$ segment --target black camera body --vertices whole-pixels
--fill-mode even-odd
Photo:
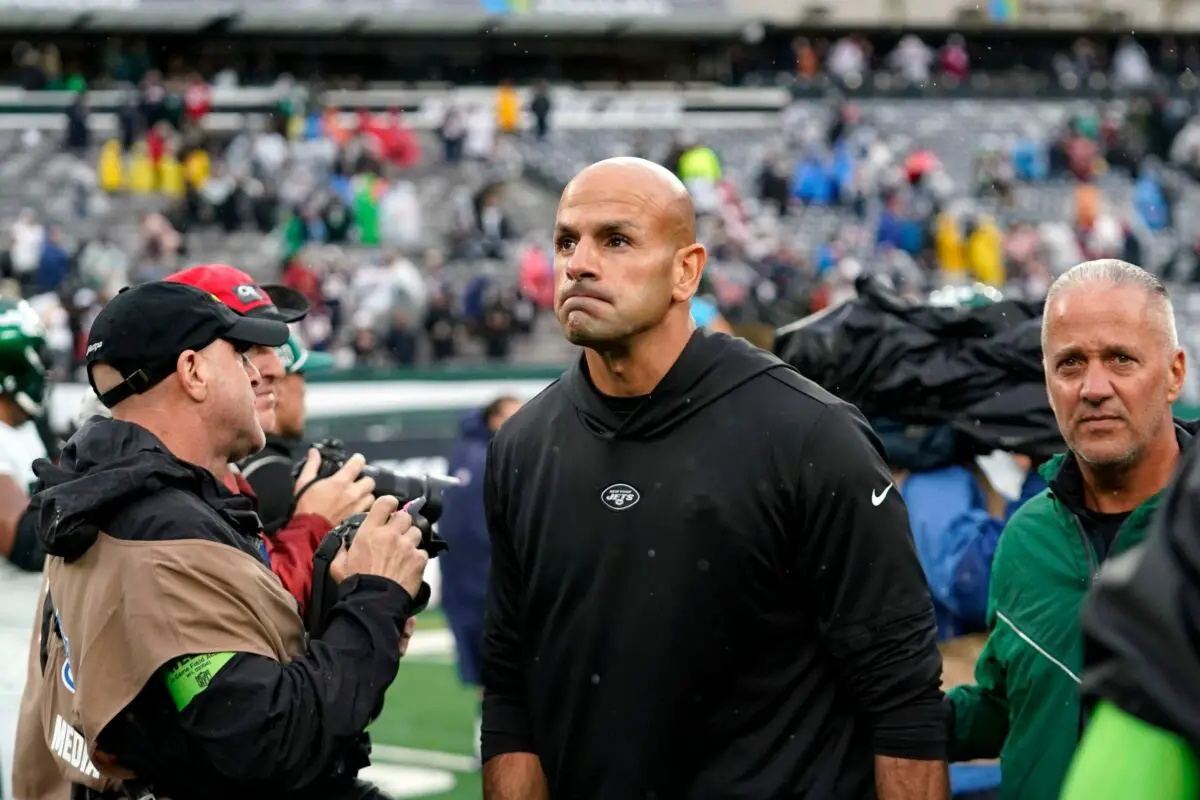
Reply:
[[[367,464],[360,473],[375,480],[375,496],[394,496],[404,505],[419,498],[425,499],[422,515],[432,523],[436,523],[442,512],[443,495],[445,488],[460,485],[456,479],[448,476],[426,475],[406,475],[378,465]],[[326,478],[337,472],[350,457],[341,440],[326,439],[312,444],[321,457],[316,480]],[[297,479],[306,462],[302,459],[293,466],[293,479]]]
[[[448,544],[433,532],[432,527],[442,514],[445,488],[458,485],[458,480],[446,476],[424,475],[418,476],[404,475],[382,467],[368,465],[362,472],[376,480],[375,496],[395,496],[412,517],[414,525],[423,533],[420,549],[425,550],[432,559],[449,549]],[[367,514],[354,514],[330,530],[314,554],[312,587],[306,623],[311,636],[319,636],[323,633],[329,611],[337,601],[338,589],[330,571],[331,564],[343,547],[349,548]],[[321,461],[315,481],[328,477],[340,469],[350,457],[339,440],[324,440],[313,445],[320,453]],[[430,587],[424,583],[414,600],[413,615],[427,608],[430,597]],[[294,467],[294,475],[298,476],[304,462]]]

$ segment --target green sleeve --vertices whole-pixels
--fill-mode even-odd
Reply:
[[[1025,543],[1030,530],[1028,526],[1022,527],[1022,520],[1029,516],[1031,500],[1008,521],[999,539],[992,563],[988,592],[988,623],[990,632],[975,668],[975,684],[957,687],[948,692],[948,701],[952,704],[949,761],[962,761],[999,758],[1008,736],[1010,723],[1010,705],[1007,693],[1007,677],[1010,655],[1017,651],[1015,636],[1007,625],[998,624],[998,611],[1012,596],[1010,585],[1014,575],[1020,574],[1024,563],[1028,561]]]
[[[182,711],[200,694],[207,688],[218,671],[234,658],[235,654],[230,652],[190,656],[178,660],[163,671],[166,687],[176,706],[177,710]]]
[[[994,627],[975,666],[975,684],[955,687],[947,693],[953,708],[953,727],[949,750],[951,761],[998,758],[1007,736],[1009,727],[1009,707],[1006,693],[1005,668],[1001,655],[1004,651],[1002,639],[1007,633]]]
[[[1135,797],[1159,800],[1192,800],[1200,795],[1200,766],[1196,754],[1182,738],[1147,723],[1108,702],[1101,702],[1094,714],[1077,751],[1062,794],[1062,800],[1124,800]]]

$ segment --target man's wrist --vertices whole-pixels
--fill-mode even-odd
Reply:
[[[365,600],[370,604],[385,607],[392,611],[401,624],[411,615],[414,604],[414,597],[397,582],[389,578],[372,574],[356,574],[347,577],[338,587],[338,605],[353,596],[356,603]]]

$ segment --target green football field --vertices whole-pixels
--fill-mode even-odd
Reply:
[[[371,768],[362,776],[396,797],[437,798],[441,800],[480,800],[481,788],[472,739],[479,707],[476,691],[459,683],[449,636],[443,617],[435,610],[419,615],[417,632],[390,691],[384,711],[371,730],[374,747]]]

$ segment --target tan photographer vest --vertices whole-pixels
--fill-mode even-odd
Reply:
[[[95,789],[111,788],[115,781],[136,777],[119,766],[119,755],[97,752],[97,736],[165,665],[180,657],[205,653],[234,652],[260,655],[285,664],[305,651],[305,633],[295,602],[268,567],[248,554],[222,544],[206,540],[126,541],[103,534],[81,558],[69,564],[54,556],[47,559],[46,568],[54,614],[47,639],[47,659],[38,690],[40,705],[27,711],[38,715],[42,737],[62,778]],[[50,785],[48,776],[24,775],[22,769],[44,770],[44,760],[30,756],[24,765],[19,754],[16,770],[29,785]]]

